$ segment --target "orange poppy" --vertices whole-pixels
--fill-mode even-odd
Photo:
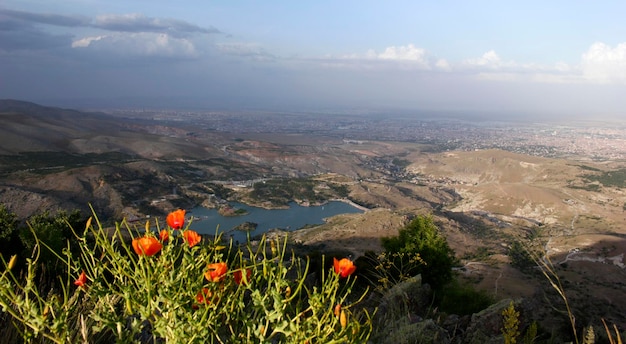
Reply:
[[[172,228],[176,230],[177,229],[182,229],[184,225],[185,217],[185,212],[187,211],[180,209],[177,210],[172,212],[167,215],[166,220],[167,224]]]
[[[246,273],[246,277],[244,282],[243,276],[243,272],[242,269],[241,269],[234,271],[234,279],[236,284],[239,285],[242,283],[242,280],[246,285],[248,280],[249,282],[252,271],[249,269],[245,269]]]
[[[334,308],[334,315],[337,317],[341,316],[340,315],[341,309],[342,311],[341,306],[341,304],[337,304]]]
[[[169,240],[169,234],[167,230],[165,229],[164,229],[159,232],[159,237],[162,242],[165,242]]]
[[[227,274],[228,268],[226,263],[221,262],[219,263],[214,263],[210,264],[207,266],[207,270],[204,275],[207,280],[211,282],[219,282],[224,279],[226,272]]]
[[[83,271],[82,271],[78,278],[74,281],[74,283],[76,286],[83,287],[87,282],[87,277],[85,272]]]
[[[159,240],[152,236],[143,236],[145,237],[136,238],[132,240],[132,246],[135,252],[139,255],[144,255],[151,256],[155,254],[161,250],[162,245]]]
[[[342,258],[341,260],[337,260],[336,258],[332,258],[334,259],[334,271],[342,277],[345,278],[352,274],[356,269],[356,267],[352,261],[346,258]]]
[[[212,292],[207,288],[203,288],[202,290],[197,293],[196,298],[197,303],[202,304],[210,304],[210,303],[212,296]]]
[[[202,238],[196,231],[192,230],[186,230],[182,232],[182,234],[185,240],[188,244],[190,248],[194,246],[200,242]]]

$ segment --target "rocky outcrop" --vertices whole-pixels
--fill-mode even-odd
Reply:
[[[439,313],[430,308],[433,295],[430,286],[422,283],[421,276],[418,275],[396,285],[384,294],[379,301],[378,310],[374,317],[375,327],[384,330],[374,334],[369,342],[373,343],[406,344],[412,343],[463,344],[498,344],[503,342],[502,330],[503,324],[503,311],[513,301],[509,299],[502,300],[481,311],[470,316],[463,316]],[[528,323],[524,314],[529,314],[528,304],[518,300],[513,303],[520,314],[520,330],[524,330]]]

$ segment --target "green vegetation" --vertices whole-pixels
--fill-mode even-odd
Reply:
[[[607,171],[591,174],[586,174],[582,176],[587,184],[589,185],[590,191],[598,191],[599,189],[598,183],[605,187],[611,187],[622,188],[626,187],[626,168],[616,170],[612,171]]]
[[[62,267],[54,252],[60,252],[68,247],[68,242],[74,242],[74,236],[70,230],[70,226],[75,226],[81,223],[84,223],[85,217],[81,215],[79,211],[74,211],[70,213],[63,211],[56,213],[54,216],[47,212],[30,217],[25,224],[21,224],[18,220],[16,214],[9,212],[5,206],[0,203],[0,253],[4,258],[14,255],[18,255],[24,257],[30,256],[40,242],[45,248],[40,252],[41,260],[44,270],[52,274],[59,272]]]
[[[386,252],[391,255],[398,253],[405,254],[395,257],[394,265],[399,266],[410,266],[411,268],[407,271],[403,271],[403,274],[410,276],[421,274],[424,282],[431,284],[436,289],[442,287],[452,279],[452,268],[456,262],[453,251],[449,246],[444,236],[441,235],[431,216],[418,216],[403,228],[399,230],[398,236],[383,238],[382,244]],[[413,259],[415,254],[419,254],[424,264],[409,264],[410,260]]]
[[[531,272],[534,267],[536,267],[536,263],[530,254],[528,250],[522,243],[518,241],[514,241],[510,246],[508,251],[508,255],[511,260],[511,265],[521,271],[526,273]]]
[[[248,195],[252,200],[259,202],[269,202],[273,205],[278,206],[286,206],[290,202],[294,200],[301,200],[313,203],[321,203],[333,198],[345,197],[349,192],[348,188],[343,185],[322,182],[309,178],[298,178],[294,179],[273,179],[262,182],[255,183],[252,189]]]
[[[82,154],[73,154],[65,152],[24,152],[17,155],[0,155],[0,174],[5,174],[18,171],[26,170],[38,173],[45,174],[69,169],[82,166],[87,166],[97,164],[122,163],[136,160],[135,158],[127,154],[119,152],[92,153]]]
[[[493,304],[494,300],[486,291],[480,290],[476,290],[471,284],[464,284],[455,279],[453,279],[446,284],[444,288],[441,288],[435,299],[441,311],[449,314],[466,315],[470,315],[478,312]]]
[[[82,234],[75,233],[76,249],[56,252],[57,258],[65,265],[67,273],[57,275],[60,288],[42,290],[39,285],[36,270],[41,258],[39,249],[46,244],[37,241],[32,259],[27,259],[25,274],[15,272],[14,258],[8,259],[2,256],[2,272],[0,276],[0,305],[12,324],[3,323],[1,336],[5,342],[23,342],[54,343],[296,343],[366,343],[372,329],[369,313],[355,306],[366,296],[351,293],[355,278],[348,273],[342,274],[338,266],[322,271],[314,285],[309,284],[309,262],[287,254],[286,242],[261,240],[257,246],[248,245],[243,248],[224,247],[220,237],[191,244],[185,234],[188,228],[175,231],[169,227],[163,229],[169,238],[164,240],[163,231],[141,233],[125,223],[115,225],[115,231],[106,231],[97,220],[89,219]],[[343,266],[354,266],[347,259]],[[126,236],[134,237],[132,246]]]

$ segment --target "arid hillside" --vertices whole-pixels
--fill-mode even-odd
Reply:
[[[466,151],[445,149],[421,143],[368,140],[345,140],[340,136],[299,133],[227,132],[190,122],[131,118],[44,107],[35,104],[13,101],[0,101],[0,202],[23,218],[45,211],[81,209],[87,212],[90,203],[105,220],[137,219],[161,215],[176,207],[189,208],[199,204],[215,205],[215,200],[225,201],[236,200],[266,205],[250,196],[254,181],[297,179],[316,185],[313,190],[328,191],[331,186],[345,191],[344,199],[371,209],[363,214],[336,216],[321,226],[299,230],[288,235],[295,245],[308,249],[344,251],[357,257],[368,251],[380,250],[380,237],[395,235],[408,219],[418,214],[432,215],[462,264],[457,271],[470,281],[498,298],[549,295],[549,285],[539,276],[532,277],[511,265],[510,246],[518,240],[553,261],[567,282],[573,298],[583,308],[591,308],[610,319],[626,319],[625,267],[626,241],[626,167],[623,162],[544,158],[492,149]]]

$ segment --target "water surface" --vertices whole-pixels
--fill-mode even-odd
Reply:
[[[215,234],[218,227],[220,232],[226,232],[223,238],[227,238],[232,235],[234,240],[242,242],[246,241],[246,233],[241,231],[231,230],[235,227],[245,222],[251,222],[259,224],[255,230],[250,232],[250,236],[253,237],[266,232],[271,229],[278,228],[286,230],[296,230],[308,225],[316,225],[323,224],[325,219],[339,214],[350,213],[362,213],[363,211],[347,203],[338,201],[333,201],[320,206],[301,206],[295,203],[290,203],[288,209],[266,209],[247,205],[235,202],[229,204],[235,208],[247,210],[248,214],[242,216],[230,217],[221,216],[216,209],[212,209],[201,207],[193,208],[190,215],[195,216],[191,228],[202,234]]]

